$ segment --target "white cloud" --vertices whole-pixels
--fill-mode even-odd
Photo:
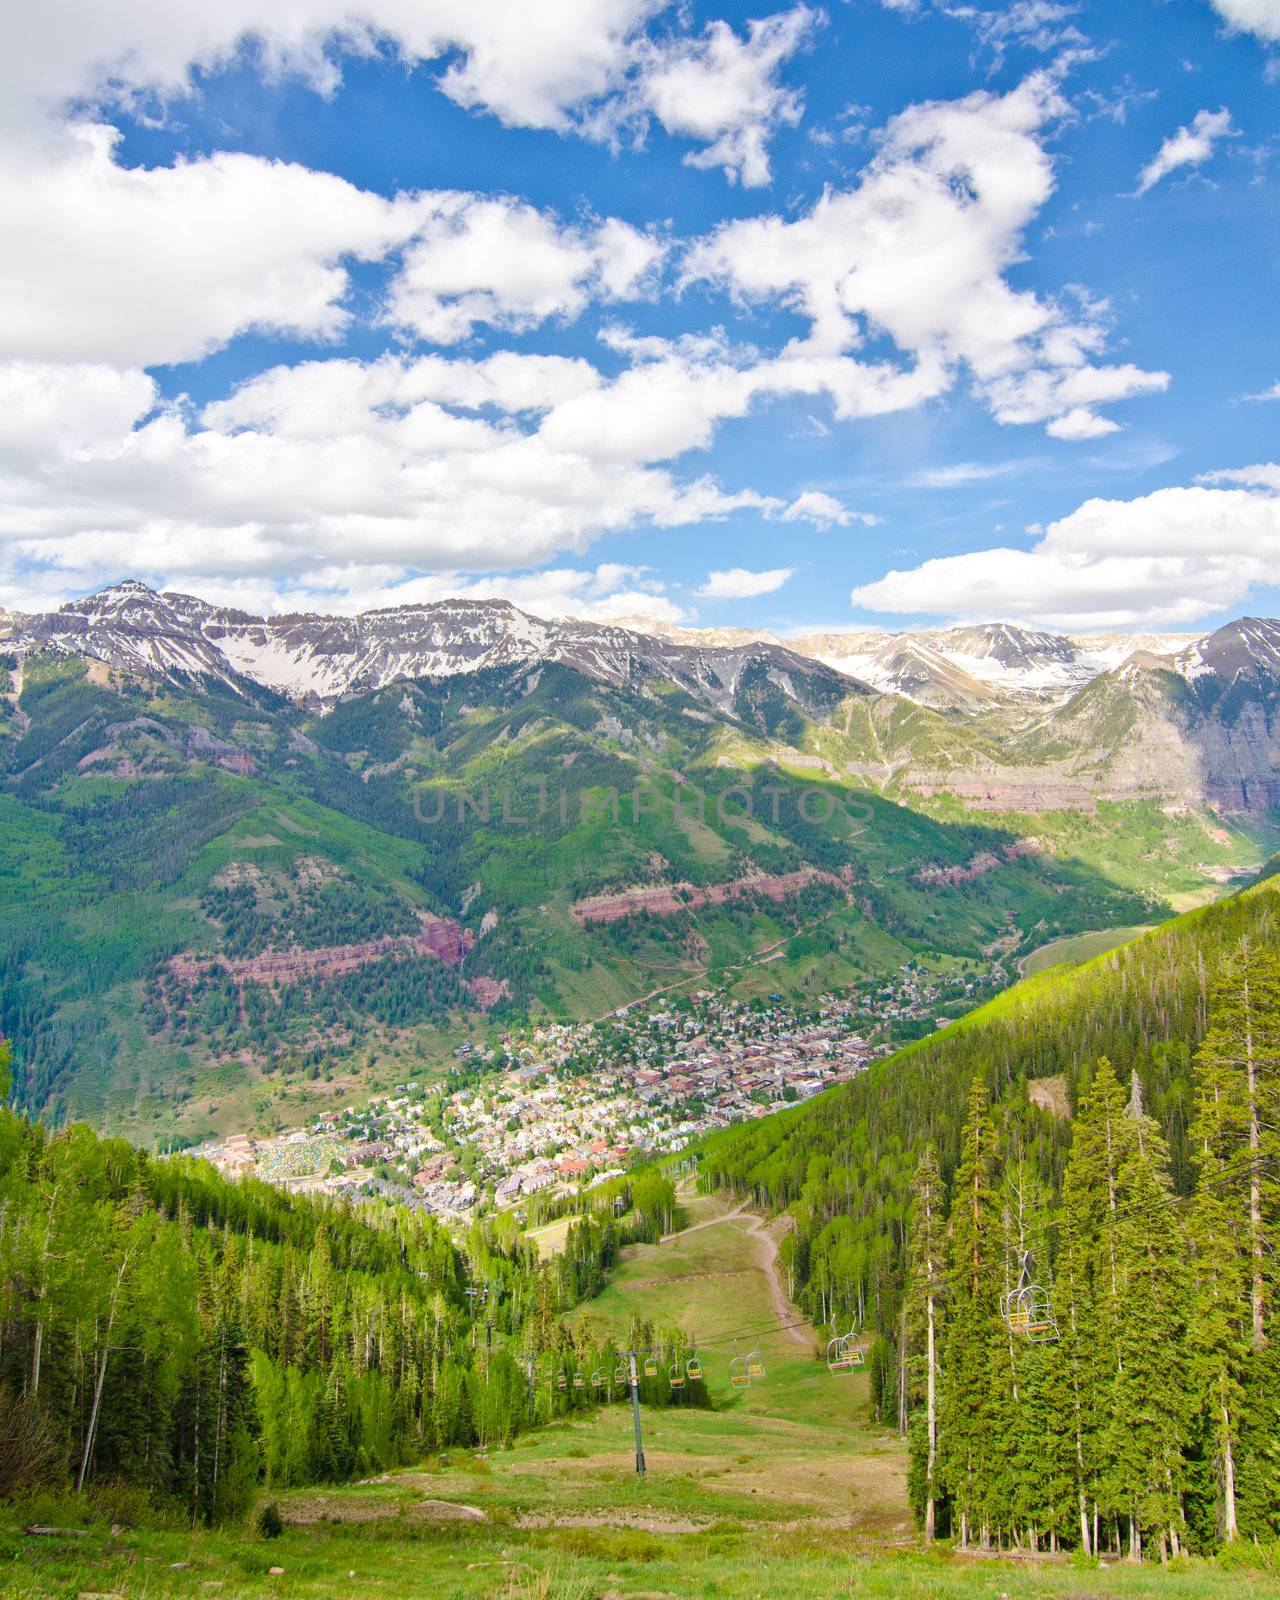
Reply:
[[[693,165],[724,170],[750,184],[768,181],[767,141],[774,128],[799,120],[801,100],[776,82],[778,70],[815,27],[820,14],[805,7],[748,23],[745,41],[719,20],[697,38],[680,32],[652,38],[647,26],[672,8],[672,0],[540,0],[534,26],[527,0],[307,0],[275,9],[250,0],[228,0],[216,7],[168,4],[165,0],[52,0],[29,10],[8,29],[0,69],[0,133],[31,144],[43,122],[74,102],[105,108],[157,98],[164,104],[194,93],[194,70],[214,71],[248,54],[267,75],[298,74],[324,94],[341,81],[343,57],[389,50],[410,68],[447,62],[436,80],[441,91],[463,107],[489,113],[509,125],[605,137],[627,119],[653,114],[673,134],[707,146],[690,158]]]
[[[142,373],[21,363],[0,367],[0,582],[32,584],[32,572],[55,572],[70,593],[129,571],[159,574],[178,585],[214,564],[227,580],[276,580],[284,590],[311,581],[308,575],[356,560],[370,568],[485,572],[532,566],[584,548],[602,534],[645,526],[676,527],[722,518],[738,509],[778,512],[784,503],[751,491],[727,494],[706,477],[687,481],[629,459],[594,458],[547,442],[543,424],[597,381],[588,363],[508,354],[479,362],[396,359],[319,361],[272,369],[195,415],[187,405],[160,405],[155,384]]]
[[[1236,397],[1234,403],[1265,403],[1275,401],[1280,401],[1280,380],[1277,381],[1264,390],[1253,393],[1247,393]]]
[[[768,358],[753,349],[734,350],[722,337],[634,338],[614,328],[605,334],[608,346],[631,357],[632,364],[605,388],[559,407],[547,419],[542,433],[549,444],[603,459],[665,460],[712,443],[718,422],[747,415],[758,400],[782,395],[828,396],[837,418],[868,417],[910,408],[939,393],[943,384],[937,367],[927,361],[905,371],[888,362],[860,363],[846,356],[817,353],[811,344],[797,343]]]
[[[15,126],[77,99],[112,103],[146,92],[170,99],[191,93],[193,68],[218,69],[249,46],[256,47],[267,72],[301,74],[323,93],[337,84],[343,53],[368,53],[385,44],[412,67],[457,53],[439,81],[444,92],[462,105],[485,109],[511,125],[569,128],[574,108],[617,87],[644,24],[665,6],[661,0],[545,0],[532,27],[526,0],[297,0],[288,6],[264,7],[259,0],[223,0],[218,6],[174,5],[168,0],[49,0],[27,10],[9,26],[0,74],[0,96]]]
[[[1206,484],[1218,484],[1227,483],[1280,491],[1280,464],[1266,463],[1235,469],[1224,469],[1200,475],[1197,481]]]
[[[1028,464],[1017,460],[992,462],[959,462],[921,470],[911,475],[907,482],[909,486],[936,489],[948,489],[1010,476],[1023,469]]]
[[[739,567],[710,572],[701,588],[696,591],[699,596],[712,599],[750,599],[778,591],[790,578],[796,569],[789,567],[756,572]]]
[[[415,230],[416,205],[366,193],[338,177],[286,163],[226,152],[165,168],[125,168],[114,160],[115,130],[83,124],[37,154],[7,152],[0,157],[0,232],[7,241],[0,267],[0,355],[146,365],[197,359],[248,329],[325,339],[338,335],[347,325],[345,258],[379,258]]]
[[[1200,167],[1212,157],[1218,140],[1233,134],[1230,112],[1224,108],[1215,113],[1204,110],[1198,112],[1190,125],[1181,127],[1164,141],[1156,155],[1142,170],[1139,176],[1137,195],[1145,194],[1165,177],[1183,167]]]
[[[552,317],[576,317],[592,299],[636,298],[645,293],[667,246],[613,217],[570,227],[518,200],[448,191],[383,199],[332,175],[231,152],[161,168],[124,168],[114,159],[114,130],[81,125],[37,157],[0,155],[0,232],[8,242],[0,270],[0,355],[147,365],[196,360],[251,329],[327,341],[348,329],[349,259],[378,260],[403,247],[403,263],[391,286],[387,318],[432,342],[449,343],[468,336],[477,323],[524,330]]]
[[[508,198],[449,192],[423,197],[425,216],[404,256],[403,267],[392,286],[387,318],[432,343],[452,343],[469,336],[477,323],[521,331],[552,318],[576,318],[592,299],[638,298],[667,249],[663,243],[614,218],[582,228],[564,227],[529,204]]]
[[[1230,27],[1238,31],[1251,33],[1265,42],[1280,42],[1280,0],[1212,0],[1213,5]]]
[[[851,592],[854,604],[875,611],[995,619],[1015,617],[1050,627],[1079,630],[1188,624],[1245,600],[1255,587],[1280,581],[1280,467],[1267,464],[1209,475],[1210,481],[1243,483],[1245,488],[1172,487],[1129,501],[1092,499],[1050,526],[1031,550],[991,549],[931,560],[910,571],[894,571]]]
[[[852,189],[827,192],[808,213],[793,221],[771,215],[726,223],[690,251],[683,278],[722,284],[746,302],[778,302],[809,318],[812,331],[783,350],[774,367],[791,366],[795,392],[814,392],[804,382],[832,393],[838,414],[866,414],[876,400],[912,405],[946,391],[964,366],[999,422],[1051,422],[1077,437],[1103,430],[1093,407],[1167,386],[1168,374],[1092,363],[1104,346],[1106,307],[1079,295],[1073,308],[1012,287],[1007,273],[1023,257],[1023,233],[1053,191],[1052,164],[1037,135],[1066,109],[1050,74],[1037,73],[1004,97],[978,92],[961,100],[912,106],[888,123],[878,152]],[[855,357],[859,347],[878,334],[887,334],[911,364],[870,368]]]
[[[1075,441],[1105,436],[1118,430],[1118,425],[1112,420],[1099,416],[1084,407],[1076,407],[1047,423],[1046,431],[1050,436],[1064,440]]]
[[[573,617],[605,622],[642,615],[673,624],[689,621],[691,612],[672,601],[648,568],[604,563],[592,569],[554,567],[530,574],[498,574],[479,578],[457,573],[411,574],[401,567],[357,564],[333,565],[308,575],[307,581],[279,587],[264,579],[229,579],[219,573],[190,576],[183,581],[212,603],[263,615],[297,613],[341,614],[456,599],[504,599],[538,617]]]
[[[776,78],[781,66],[812,37],[822,15],[802,4],[787,12],[748,22],[746,38],[741,40],[724,21],[712,21],[701,37],[671,36],[641,44],[634,88],[609,114],[618,122],[653,114],[668,133],[697,140],[704,148],[685,157],[686,164],[703,169],[723,168],[727,177],[749,187],[770,182],[768,141],[777,127],[798,123],[804,104],[798,92],[781,87]]]
[[[1072,20],[1080,11],[1079,4],[1061,3],[1056,0],[1012,0],[991,11],[967,5],[952,5],[947,8],[949,15],[963,19],[973,26],[980,42],[992,51],[997,66],[1001,65],[1008,50],[1015,46],[1033,49],[1046,53],[1071,49],[1079,53],[1089,42]]]
[[[823,491],[803,491],[779,514],[782,522],[810,522],[821,529],[835,525],[846,526],[857,523],[863,526],[876,526],[883,522],[883,517],[872,513],[851,511],[832,495]]]

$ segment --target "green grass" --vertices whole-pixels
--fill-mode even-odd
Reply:
[[[372,1600],[605,1600],[806,1600],[836,1596],[875,1600],[1085,1600],[1103,1595],[1132,1600],[1224,1600],[1241,1594],[1280,1595],[1269,1552],[1254,1553],[1248,1570],[1194,1561],[1137,1569],[1114,1563],[998,1560],[919,1548],[904,1501],[902,1445],[868,1421],[863,1378],[837,1378],[781,1333],[761,1338],[768,1375],[744,1395],[727,1386],[725,1334],[774,1320],[757,1244],[740,1220],[720,1222],[667,1244],[629,1249],[612,1285],[584,1314],[621,1326],[633,1312],[658,1321],[679,1317],[698,1332],[715,1410],[645,1410],[646,1478],[634,1474],[630,1413],[626,1404],[576,1413],[486,1458],[461,1450],[361,1485],[302,1490],[277,1496],[287,1531],[271,1542],[249,1528],[193,1532],[176,1524],[109,1530],[112,1521],[129,1523],[129,1507],[108,1491],[88,1507],[63,1504],[27,1509],[43,1521],[90,1528],[86,1538],[28,1538],[12,1520],[0,1530],[0,1593],[30,1600],[67,1600],[88,1594],[214,1600],[327,1600],[336,1595]],[[483,1521],[438,1520],[440,1504],[476,1508]],[[695,1199],[689,1213],[700,1222],[714,1214],[716,1202]]]
[[[1031,977],[1056,966],[1077,964],[1107,952],[1138,937],[1150,929],[1150,924],[1106,930],[1092,931],[1057,939],[1039,947],[1017,963],[1020,976]]]

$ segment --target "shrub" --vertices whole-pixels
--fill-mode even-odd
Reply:
[[[0,1386],[0,1498],[7,1498],[57,1484],[64,1478],[66,1468],[65,1452],[52,1425],[37,1405]]]
[[[265,1539],[274,1539],[280,1537],[284,1530],[284,1525],[276,1502],[269,1502],[261,1511],[258,1521],[259,1532]]]

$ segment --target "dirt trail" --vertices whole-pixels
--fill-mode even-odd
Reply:
[[[802,1315],[792,1303],[782,1283],[778,1268],[778,1244],[761,1217],[743,1208],[694,1224],[680,1231],[662,1236],[660,1243],[665,1245],[704,1229],[744,1220],[750,1225],[743,1231],[759,1245],[759,1265],[766,1279],[773,1308],[780,1324],[796,1324]],[[809,1350],[813,1341],[812,1329],[806,1321],[780,1329],[791,1342]]]
[[[746,1232],[758,1241],[761,1247],[761,1262],[769,1287],[772,1304],[780,1323],[795,1324],[801,1315],[792,1303],[783,1286],[778,1269],[778,1243],[759,1217],[753,1217]],[[813,1336],[807,1322],[782,1328],[790,1341],[807,1349],[811,1348]]]

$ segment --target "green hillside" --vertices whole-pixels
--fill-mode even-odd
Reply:
[[[265,694],[177,687],[61,656],[27,660],[13,720],[0,738],[0,1027],[14,1041],[19,1101],[48,1118],[79,1114],[157,1146],[230,1128],[289,1126],[339,1097],[446,1066],[461,1040],[483,1041],[523,1017],[592,1017],[680,979],[802,999],[917,963],[998,985],[1018,955],[1058,936],[1150,919],[1160,901],[1066,851],[1027,850],[1018,829],[916,812],[842,778],[805,749],[817,727],[765,685],[740,684],[734,709],[714,717],[672,684],[606,687],[563,665],[413,683],[349,699],[320,717]],[[282,975],[263,956],[338,951]],[[593,921],[575,905],[622,895],[617,918]],[[436,927],[444,956],[411,945],[424,928]],[[667,888],[667,909],[645,909],[644,890]]]

